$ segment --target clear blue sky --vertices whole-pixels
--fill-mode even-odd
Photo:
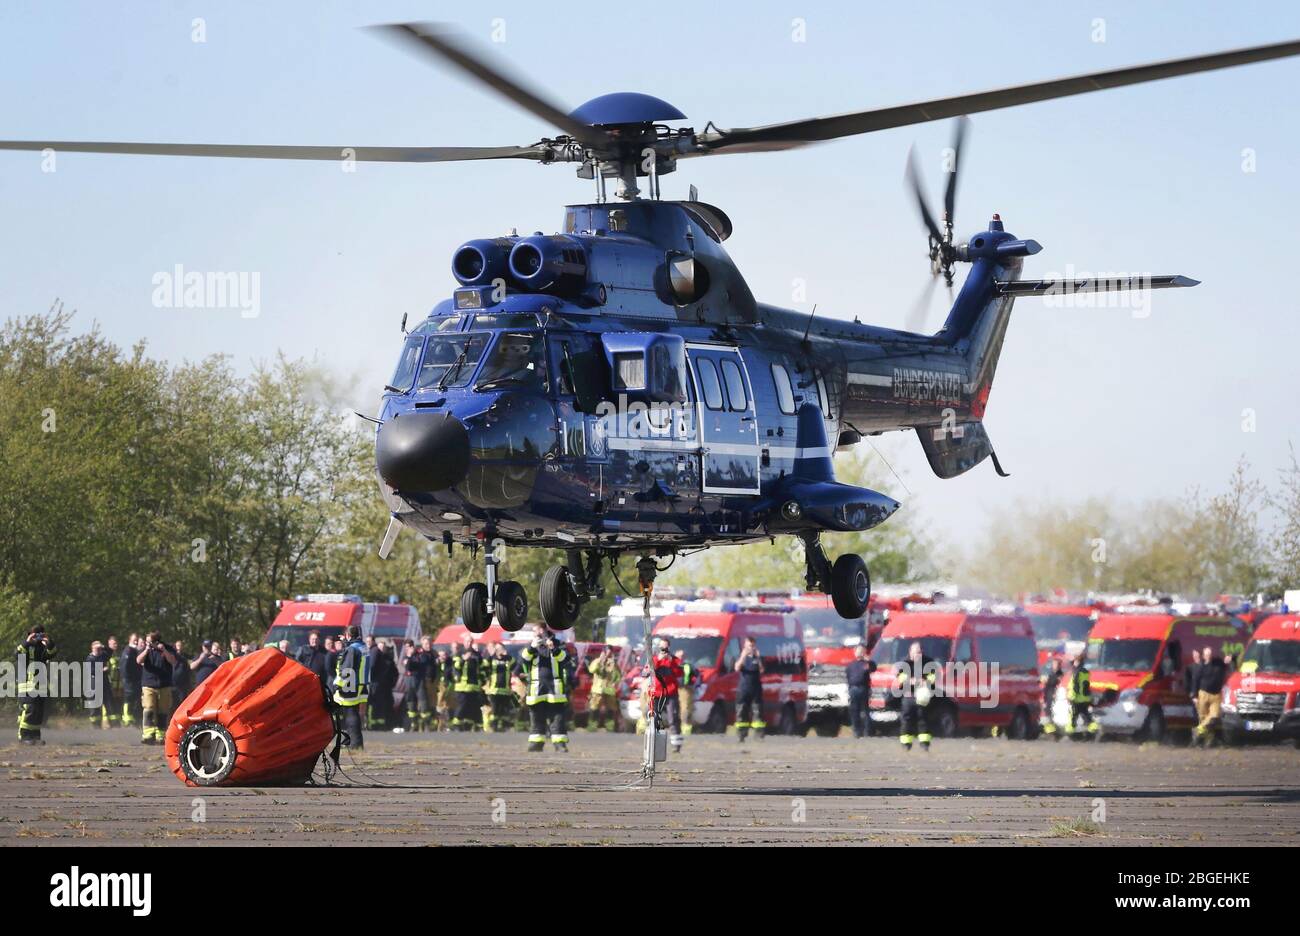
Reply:
[[[1141,497],[1219,485],[1242,453],[1270,480],[1300,433],[1295,355],[1300,329],[1294,213],[1300,205],[1300,61],[1292,59],[975,116],[958,208],[958,234],[978,229],[998,210],[1011,230],[1045,245],[1026,275],[1075,270],[1181,272],[1205,281],[1198,289],[1157,294],[1149,319],[1121,310],[1050,310],[1024,301],[1015,315],[985,422],[1012,479],[997,479],[987,465],[953,482],[932,479],[914,438],[892,448],[917,506],[960,542],[994,516],[1036,495]],[[226,351],[243,369],[281,349],[331,365],[358,405],[371,408],[398,354],[400,315],[420,316],[450,289],[449,254],[461,240],[510,230],[556,230],[564,203],[588,200],[590,189],[567,168],[508,163],[419,166],[365,164],[349,176],[338,165],[60,154],[57,173],[41,173],[38,153],[0,153],[0,317],[44,310],[57,295],[124,345],[146,339],[152,353],[174,361]],[[1300,36],[1300,10],[1281,3],[1073,3],[973,6],[968,3],[800,3],[562,6],[532,2],[482,4],[463,27],[570,107],[608,90],[643,90],[668,99],[702,125],[743,126],[899,102]],[[0,6],[0,136],[18,138],[362,145],[492,145],[529,143],[552,130],[444,71],[427,67],[353,27],[373,22],[446,18],[446,5],[426,3],[7,2]],[[949,126],[940,124],[875,133],[801,151],[692,160],[663,182],[665,197],[680,197],[692,181],[736,221],[729,249],[760,298],[791,306],[791,281],[803,278],[819,313],[899,326],[926,278],[925,237],[901,186],[907,146],[916,140],[933,193]],[[182,263],[188,269],[260,273],[262,315],[155,309],[152,276]],[[806,43],[791,42],[793,18],[806,19]],[[1257,411],[1258,431],[1241,432],[1244,408]],[[206,20],[206,43],[191,42],[193,18]],[[1242,149],[1256,151],[1257,172],[1241,172]],[[500,18],[507,41],[490,45],[491,21]],[[1106,42],[1092,42],[1096,18],[1105,19]]]

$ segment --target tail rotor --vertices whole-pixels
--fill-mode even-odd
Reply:
[[[947,173],[943,202],[942,225],[935,217],[930,208],[916,160],[915,147],[909,149],[904,180],[915,199],[923,224],[927,231],[931,279],[908,316],[906,326],[909,331],[919,332],[924,328],[930,302],[939,277],[943,277],[951,303],[953,298],[954,278],[953,270],[957,255],[953,239],[955,216],[955,204],[963,145],[970,120],[962,116],[955,123],[952,141],[945,162]]]

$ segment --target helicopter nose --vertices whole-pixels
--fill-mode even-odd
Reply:
[[[466,477],[470,460],[470,442],[468,433],[461,421],[451,414],[416,411],[398,415],[384,423],[378,431],[376,443],[376,463],[380,475],[385,482],[399,492],[429,492],[442,490],[456,485]]]

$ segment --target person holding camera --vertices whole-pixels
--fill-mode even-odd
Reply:
[[[669,638],[660,636],[654,640],[654,653],[650,663],[643,671],[643,702],[648,701],[641,716],[649,725],[649,719],[654,717],[657,728],[669,728],[669,743],[679,751],[683,742],[679,691],[684,675],[681,662],[671,651]]]
[[[136,657],[136,662],[141,671],[142,744],[151,745],[164,743],[164,724],[170,716],[172,705],[174,667],[178,664],[178,658],[173,649],[162,641],[161,633],[155,630],[148,635]]]
[[[550,632],[538,634],[529,646],[521,652],[520,665],[528,687],[525,702],[529,709],[530,727],[527,750],[535,752],[544,750],[548,730],[550,741],[556,751],[567,752],[568,737],[566,730],[569,672],[567,651]]]
[[[604,725],[606,715],[610,717],[612,730],[618,732],[620,718],[617,695],[618,687],[623,675],[611,647],[605,646],[595,660],[587,663],[586,668],[592,679],[590,690],[587,723],[587,730],[600,730]]]
[[[32,627],[26,638],[17,648],[17,653],[24,663],[18,670],[26,675],[17,688],[20,705],[18,720],[19,737],[20,743],[31,745],[41,745],[45,743],[41,736],[41,730],[45,717],[45,691],[38,686],[36,677],[30,668],[33,663],[44,665],[55,656],[56,651],[45,632],[44,626],[39,624]]]
[[[202,684],[225,660],[217,644],[208,638],[202,641],[202,649],[199,656],[189,663],[195,687]]]

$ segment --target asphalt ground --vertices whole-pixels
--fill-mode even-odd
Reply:
[[[573,732],[570,752],[528,753],[524,734],[368,734],[365,753],[345,758],[335,787],[191,789],[168,770],[161,747],[142,746],[135,731],[50,728],[43,747],[18,746],[14,731],[0,731],[0,844],[69,845],[331,844],[341,841],[390,845],[513,844],[829,844],[1083,846],[1110,845],[1300,845],[1300,752],[1290,745],[1204,749],[1125,742],[1013,741],[1002,738],[938,740],[930,751],[903,751],[896,738],[769,737],[741,745],[734,736],[693,735],[682,753],[661,764],[652,787],[637,782],[643,739],[632,734]]]

